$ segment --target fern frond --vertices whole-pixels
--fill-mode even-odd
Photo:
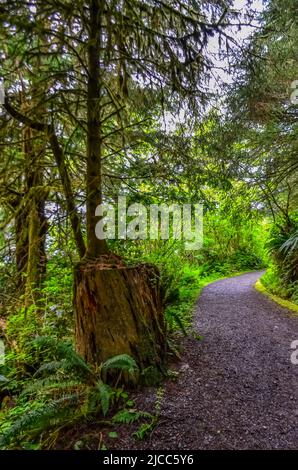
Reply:
[[[79,354],[74,351],[72,347],[71,347],[67,349],[69,350],[63,350],[64,357],[65,359],[64,370],[67,371],[74,369],[78,372],[80,372],[82,375],[87,376],[93,375],[93,373],[90,367],[83,359]]]
[[[63,368],[65,364],[65,358],[63,361],[63,359],[59,361],[53,361],[46,363],[42,364],[36,372],[35,371],[34,377],[37,376],[42,375],[43,373],[47,374],[56,373],[57,371],[58,370]]]
[[[57,400],[54,400],[24,414],[12,424],[10,428],[0,438],[0,447],[3,447],[10,443],[10,440],[20,438],[25,433],[29,433],[36,432],[40,430],[44,430],[61,423],[73,413],[73,408],[76,408],[79,402],[79,394],[71,394],[63,397]]]
[[[78,380],[72,380],[58,381],[56,376],[54,380],[52,377],[44,379],[38,380],[26,387],[21,394],[20,396],[37,394],[45,396],[52,392],[56,392],[58,391],[62,392],[66,392],[70,389],[77,389],[85,386]]]
[[[104,416],[108,413],[110,405],[110,401],[112,397],[113,397],[115,392],[113,390],[110,386],[101,381],[98,381],[95,386],[95,396],[98,396],[99,399],[101,404],[102,411]]]
[[[50,351],[53,355],[57,355],[58,349],[59,342],[57,342],[56,338],[48,336],[38,336],[38,337],[34,339],[33,344],[37,347],[44,351]]]
[[[31,395],[40,392],[42,392],[44,388],[52,386],[59,381],[58,376],[49,376],[51,377],[39,378],[41,379],[36,379],[22,390],[20,397],[26,396],[27,395]]]
[[[152,419],[152,415],[150,413],[146,412],[138,411],[136,410],[122,409],[113,416],[112,420],[114,423],[129,424],[130,424],[140,419],[145,418]]]
[[[63,341],[57,341],[56,339],[46,336],[42,336],[44,337],[39,337],[34,340],[34,344],[43,350],[51,353],[53,360],[48,363],[41,366],[36,373],[37,375],[43,372],[49,372],[56,370],[60,368],[68,372],[74,371],[86,377],[92,375],[92,371],[90,367],[83,359],[73,348],[72,343]]]
[[[296,232],[281,245],[280,250],[280,251],[285,253],[289,255],[293,253],[294,252],[298,251],[298,232]]]
[[[132,357],[127,354],[122,354],[120,355],[114,356],[109,359],[102,364],[102,370],[106,372],[106,371],[111,370],[124,370],[128,371],[128,373],[132,375],[139,370],[139,369],[136,362]]]

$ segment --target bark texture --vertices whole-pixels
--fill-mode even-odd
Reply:
[[[22,130],[23,140],[23,152],[26,166],[24,173],[24,181],[21,196],[15,199],[14,207],[15,209],[15,228],[16,250],[15,254],[18,279],[18,286],[21,292],[25,293],[25,304],[34,303],[38,296],[38,290],[40,289],[46,270],[46,254],[45,245],[47,229],[47,220],[45,214],[45,203],[47,195],[47,191],[44,186],[43,175],[43,163],[42,159],[44,152],[44,142],[38,138],[30,128],[26,127]]]
[[[90,0],[89,3],[89,37],[87,49],[88,65],[87,100],[87,163],[86,186],[86,208],[87,230],[87,249],[86,256],[89,258],[95,258],[109,252],[106,240],[101,240],[97,239],[95,231],[96,224],[99,219],[95,214],[97,208],[102,202],[102,164],[103,138],[102,133],[100,99],[102,91],[102,80],[100,64],[102,28],[101,21],[104,4],[95,0]]]
[[[150,265],[142,265],[128,268],[119,262],[113,264],[105,262],[105,256],[89,263],[79,263],[75,269],[74,292],[74,303],[76,322],[76,344],[77,350],[90,364],[99,364],[109,358],[119,354],[128,354],[136,360],[141,370],[152,366],[162,372],[165,355],[165,331],[159,285],[159,274],[156,268]]]

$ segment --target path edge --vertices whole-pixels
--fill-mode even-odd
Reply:
[[[282,307],[287,308],[292,314],[296,314],[293,316],[298,316],[298,305],[297,305],[290,301],[282,298],[272,293],[266,289],[260,278],[259,278],[254,285],[254,288],[259,292]]]

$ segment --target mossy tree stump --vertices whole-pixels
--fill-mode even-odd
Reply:
[[[77,352],[90,364],[100,364],[109,358],[119,354],[128,354],[135,359],[141,370],[152,366],[159,371],[163,370],[166,349],[165,330],[160,292],[158,271],[153,265],[125,266],[118,258],[107,255],[90,262],[82,261],[75,267],[74,284],[74,305],[76,330],[75,334]]]

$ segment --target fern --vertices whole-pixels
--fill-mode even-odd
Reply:
[[[53,361],[43,365],[39,370],[41,372],[44,370],[59,367],[63,368],[66,371],[75,370],[85,376],[91,374],[92,376],[92,371],[90,367],[83,359],[80,355],[75,352],[70,342],[66,342],[58,341],[52,338],[46,336],[44,337],[38,337],[34,342],[35,346],[40,348],[43,352],[44,351],[50,352],[53,357]],[[58,358],[61,361],[57,361]]]
[[[147,422],[142,423],[140,427],[132,434],[138,439],[144,439],[148,433],[152,431],[156,425],[158,419],[158,415],[152,415],[151,413],[137,410],[135,409],[129,409],[125,408],[119,411],[112,417],[112,422],[116,424],[126,424],[130,425],[140,420],[144,420]]]
[[[51,377],[43,379],[37,380],[31,384],[23,390],[20,396],[29,395],[40,394],[38,395],[44,396],[52,392],[56,392],[61,390],[64,392],[70,389],[77,389],[81,386],[82,388],[82,383],[77,380],[69,380],[61,381],[56,377]]]
[[[183,333],[184,336],[188,336],[188,334],[183,323],[183,322],[177,313],[177,312],[174,311],[170,309],[168,309],[168,313],[174,320]]]
[[[136,421],[137,421],[142,418],[148,418],[151,420],[153,416],[150,413],[146,412],[139,411],[132,409],[122,409],[113,416],[112,421],[115,423],[127,424],[131,424]]]
[[[66,359],[63,369],[68,372],[68,371],[75,370],[76,372],[80,372],[82,376],[88,377],[93,375],[92,369],[90,367],[83,359],[80,355],[75,352],[72,348],[72,347],[67,350],[67,351],[65,355],[65,359]]]
[[[106,361],[102,364],[102,370],[105,372],[109,370],[118,370],[120,369],[121,371],[126,370],[130,375],[134,375],[138,370],[138,367],[134,359],[130,356],[126,354],[121,354],[123,355],[118,355],[111,358]]]
[[[66,343],[47,337],[40,337],[33,341],[35,347],[47,357],[47,361],[38,368],[33,376],[25,382],[25,386],[19,396],[17,404],[13,409],[7,412],[6,427],[2,428],[3,434],[0,440],[0,446],[5,448],[9,447],[11,442],[28,443],[28,438],[33,440],[33,445],[39,435],[55,427],[62,428],[78,420],[89,419],[101,412],[105,417],[110,409],[112,403],[127,399],[127,395],[122,388],[110,387],[103,379],[109,370],[120,370],[120,374],[124,371],[132,375],[138,371],[138,367],[134,359],[126,354],[116,356],[109,359],[98,368],[93,370],[73,349],[71,343]],[[149,417],[149,415],[138,412],[129,414],[131,422],[142,417]],[[42,439],[47,439],[46,433]]]
[[[149,423],[145,423],[141,425],[139,429],[135,432],[134,431],[133,436],[140,440],[143,440],[154,428],[156,424],[155,419]]]
[[[20,394],[20,397],[24,397],[23,396],[36,394],[41,391],[48,387],[50,387],[56,384],[59,380],[57,376],[49,376],[51,377],[47,377],[33,380],[30,384],[25,387]]]
[[[19,437],[23,434],[35,432],[47,429],[64,421],[66,417],[69,417],[70,413],[73,413],[73,409],[78,404],[79,398],[77,394],[72,394],[42,405],[35,409],[23,414],[20,418],[16,419],[14,423],[0,438],[0,447],[3,447],[10,443],[11,440]]]
[[[99,399],[101,404],[101,408],[104,416],[108,413],[110,406],[110,402],[112,398],[113,398],[115,393],[113,389],[108,385],[101,381],[98,381],[95,385],[95,387],[93,391],[93,396],[95,399]]]
[[[289,238],[284,242],[280,248],[280,252],[281,251],[289,255],[297,251],[298,251],[298,231],[297,231]]]
[[[58,361],[52,361],[41,365],[37,371],[35,372],[34,377],[37,376],[44,374],[54,373],[58,370],[64,367],[65,360],[62,360]]]
[[[57,342],[56,338],[51,337],[47,336],[39,336],[33,341],[34,347],[38,348],[44,352],[50,352],[51,355],[55,355],[58,356],[58,348],[59,342]],[[64,343],[65,350],[68,346],[68,343]]]

